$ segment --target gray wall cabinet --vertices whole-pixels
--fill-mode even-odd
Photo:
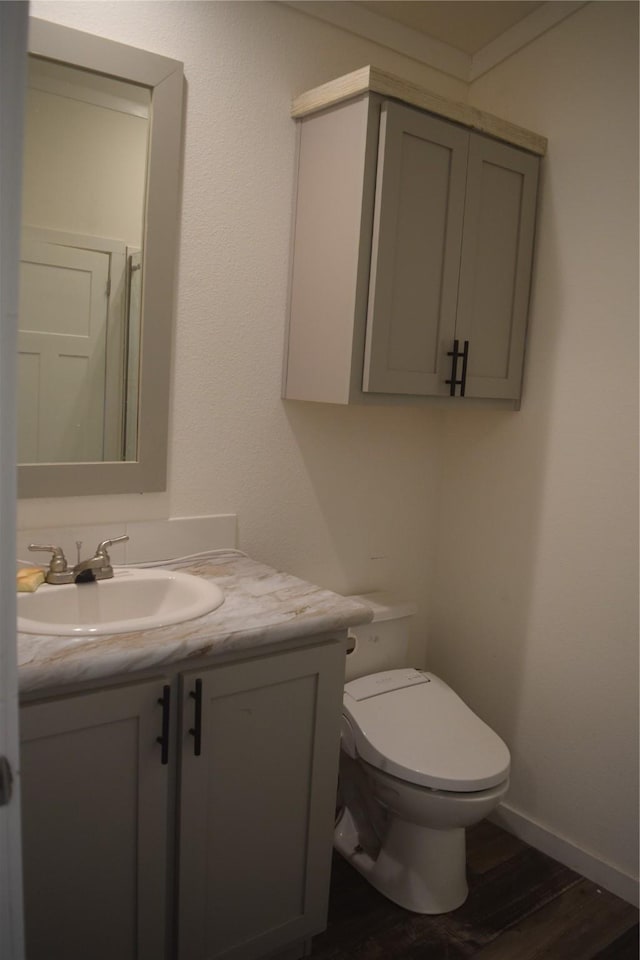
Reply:
[[[200,669],[133,684],[25,704],[22,708],[22,764],[27,944],[29,960],[163,960],[249,960],[306,956],[311,937],[326,925],[337,776],[345,643],[337,638],[267,655],[218,664],[205,661]],[[163,707],[166,684],[171,686],[174,705],[169,763],[162,764]]]
[[[508,401],[512,409],[520,399],[533,247],[539,158],[534,154],[404,104],[369,93],[301,119],[299,157],[284,397],[342,403],[433,397]]]

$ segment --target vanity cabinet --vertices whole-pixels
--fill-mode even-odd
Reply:
[[[28,960],[158,960],[165,955],[166,877],[168,766],[161,763],[162,748],[155,739],[162,733],[162,698],[163,679],[24,705],[21,709],[21,780],[26,949]]]
[[[533,248],[539,157],[528,151],[392,99],[369,93],[304,116],[301,121],[288,339],[284,393],[285,398],[347,403],[431,397],[499,400],[515,406],[520,398]]]
[[[345,642],[332,638],[261,656],[217,664],[205,661],[200,668],[134,684],[25,704],[21,711],[26,940],[28,960],[175,960],[255,960],[268,957],[292,958],[304,955],[312,935],[325,928],[328,899],[345,654]],[[166,709],[167,698],[171,703],[171,737]]]

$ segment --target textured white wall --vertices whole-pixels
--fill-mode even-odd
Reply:
[[[444,426],[443,469],[439,502],[441,523],[428,660],[505,738],[513,752],[513,781],[508,803],[556,834],[628,874],[636,876],[638,803],[638,393],[638,9],[636,3],[591,3],[472,85],[470,103],[549,136],[549,154],[544,163],[524,400],[521,412],[511,417],[485,412],[448,412]]]
[[[168,492],[160,495],[20,502],[19,526],[26,527],[231,512],[239,514],[239,546],[259,559],[339,591],[360,591],[388,585],[418,599],[422,610],[415,627],[417,660],[423,658],[429,566],[433,557],[434,495],[438,459],[440,414],[431,410],[385,409],[353,410],[284,402],[280,398],[295,157],[295,125],[289,116],[290,101],[297,93],[372,62],[456,99],[466,98],[466,86],[387,50],[280,5],[261,2],[128,2],[72,3],[35,1],[32,14],[183,60],[187,84],[182,227],[173,382]]]

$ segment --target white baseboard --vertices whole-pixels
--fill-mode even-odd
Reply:
[[[540,824],[506,804],[501,804],[489,818],[493,823],[595,883],[635,906],[639,906],[639,881],[605,861],[582,849],[565,839],[556,835]]]

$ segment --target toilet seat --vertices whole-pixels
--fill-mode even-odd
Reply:
[[[405,781],[432,789],[464,793],[485,790],[504,782],[509,775],[510,757],[506,744],[457,695],[452,689],[435,675],[411,669],[387,671],[350,681],[344,687],[343,710],[353,734],[357,754],[366,762]]]

